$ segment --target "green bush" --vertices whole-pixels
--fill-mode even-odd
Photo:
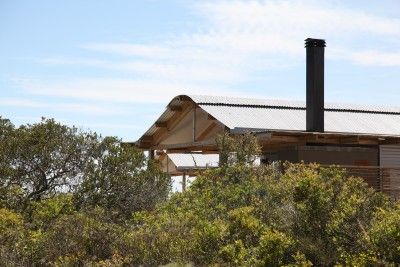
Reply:
[[[23,253],[24,247],[25,235],[24,222],[22,216],[16,213],[11,211],[4,208],[0,208],[0,266],[20,266],[24,264],[24,257]]]
[[[90,262],[96,262],[104,260],[111,259],[113,255],[113,245],[119,236],[120,228],[114,224],[104,222],[102,210],[98,209],[89,214],[81,213],[77,213],[61,216],[56,220],[52,224],[47,230],[42,239],[40,245],[41,254],[42,254],[41,262],[49,263],[55,265],[68,265],[81,266]]]
[[[372,225],[370,229],[368,234],[372,244],[373,248],[377,255],[383,262],[388,263],[392,262],[396,263],[400,263],[400,205],[399,203],[390,209],[379,209],[376,213],[372,221]]]
[[[267,266],[368,266],[379,265],[396,266],[400,261],[400,205],[372,189],[359,178],[349,177],[344,170],[334,166],[326,168],[313,164],[278,164],[254,167],[254,154],[260,153],[256,141],[250,134],[235,139],[226,134],[218,139],[222,159],[220,167],[202,172],[185,192],[170,194],[170,179],[159,171],[155,162],[148,162],[143,153],[132,147],[124,147],[117,138],[100,138],[95,135],[83,136],[78,131],[48,120],[16,129],[6,120],[0,120],[0,141],[11,137],[24,139],[12,141],[13,147],[3,146],[0,152],[0,266]],[[69,151],[73,156],[84,152],[85,164],[79,159],[67,176],[63,176],[62,156]],[[40,158],[35,167],[55,167],[62,174],[54,178],[51,171],[46,175],[40,174],[40,168],[30,174],[28,163]],[[53,140],[43,153],[41,147],[46,145],[46,132],[51,136],[68,135],[60,145]],[[24,149],[21,144],[33,145],[27,159],[20,158]],[[53,179],[50,187],[41,192],[44,181]],[[82,149],[70,148],[71,144],[84,144]],[[39,186],[36,191],[30,184]],[[12,166],[19,163],[17,170]]]

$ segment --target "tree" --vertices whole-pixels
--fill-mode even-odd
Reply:
[[[52,119],[43,119],[38,123],[25,125],[15,128],[8,120],[0,119],[0,140],[2,145],[0,151],[0,206],[24,210],[28,207],[33,210],[33,202],[37,202],[43,199],[55,197],[60,194],[71,193],[78,208],[92,209],[99,205],[114,219],[130,218],[132,212],[147,209],[151,209],[160,201],[166,199],[170,190],[170,178],[159,171],[156,162],[148,162],[142,151],[130,146],[123,146],[121,140],[114,137],[103,138],[95,133],[81,131],[74,127],[70,127],[56,122]]]
[[[52,119],[42,119],[41,123],[23,125],[18,128],[11,130],[4,136],[0,154],[2,159],[2,166],[0,170],[1,187],[6,189],[13,188],[20,188],[19,192],[22,196],[22,200],[26,202],[31,200],[36,201],[40,200],[44,197],[49,197],[53,196],[59,192],[69,191],[78,183],[87,162],[91,155],[91,151],[98,138],[96,134],[80,132],[76,127],[69,127],[56,122]]]
[[[220,155],[219,164],[221,167],[234,164],[234,163],[241,164],[247,164],[251,165],[255,162],[256,158],[261,152],[257,139],[251,133],[247,133],[233,137],[228,134],[229,133],[225,133],[218,136],[216,140]]]
[[[169,176],[161,172],[155,162],[149,162],[143,152],[131,146],[123,146],[120,140],[113,137],[107,137],[99,143],[94,153],[94,160],[90,161],[85,171],[82,182],[78,187],[75,196],[75,201],[80,208],[88,209],[92,209],[98,206],[103,208],[110,218],[117,221],[131,218],[133,211],[152,210],[158,202],[166,200],[170,191],[171,184],[171,180]]]

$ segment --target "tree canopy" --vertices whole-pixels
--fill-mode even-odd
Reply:
[[[8,119],[0,119],[0,193],[0,206],[24,212],[33,206],[30,204],[64,195],[70,195],[78,209],[92,209],[99,205],[113,218],[119,217],[128,218],[133,211],[148,210],[153,209],[156,203],[167,198],[171,183],[170,178],[157,169],[154,162],[148,161],[143,152],[131,146],[124,146],[119,138],[113,137],[103,138],[95,133],[82,131],[75,127],[60,124],[52,119],[42,119],[42,122],[15,127]]]
[[[36,124],[16,127],[3,118],[0,122],[0,157],[0,266],[9,266],[227,266],[368,266],[381,265],[396,266],[400,261],[400,204],[369,187],[361,178],[351,177],[341,167],[283,163],[254,167],[254,155],[260,151],[255,140],[250,134],[234,139],[228,135],[221,136],[218,141],[222,150],[220,167],[201,172],[185,192],[170,192],[170,179],[157,168],[157,162],[149,162],[142,152],[133,147],[125,146],[115,137],[102,138],[94,133],[88,133],[45,119]]]
[[[3,132],[0,154],[2,161],[0,172],[1,186],[19,194],[20,202],[15,204],[21,205],[28,201],[37,201],[43,198],[51,197],[62,191],[69,192],[79,183],[87,163],[92,159],[92,152],[98,140],[97,134],[80,132],[77,128],[60,124],[51,119],[46,120],[44,118],[40,123],[24,125],[16,128],[9,123],[3,123],[1,132]]]

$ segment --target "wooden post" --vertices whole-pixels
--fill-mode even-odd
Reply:
[[[184,172],[182,176],[182,192],[186,191],[186,172]]]
[[[155,156],[155,151],[153,150],[149,150],[149,158],[150,160],[154,160]]]
[[[169,158],[167,153],[166,158],[166,166],[167,174],[169,174]]]

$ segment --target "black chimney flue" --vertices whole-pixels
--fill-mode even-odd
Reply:
[[[310,132],[324,132],[324,55],[326,43],[324,39],[316,39],[308,38],[305,40],[306,56],[306,130]]]

